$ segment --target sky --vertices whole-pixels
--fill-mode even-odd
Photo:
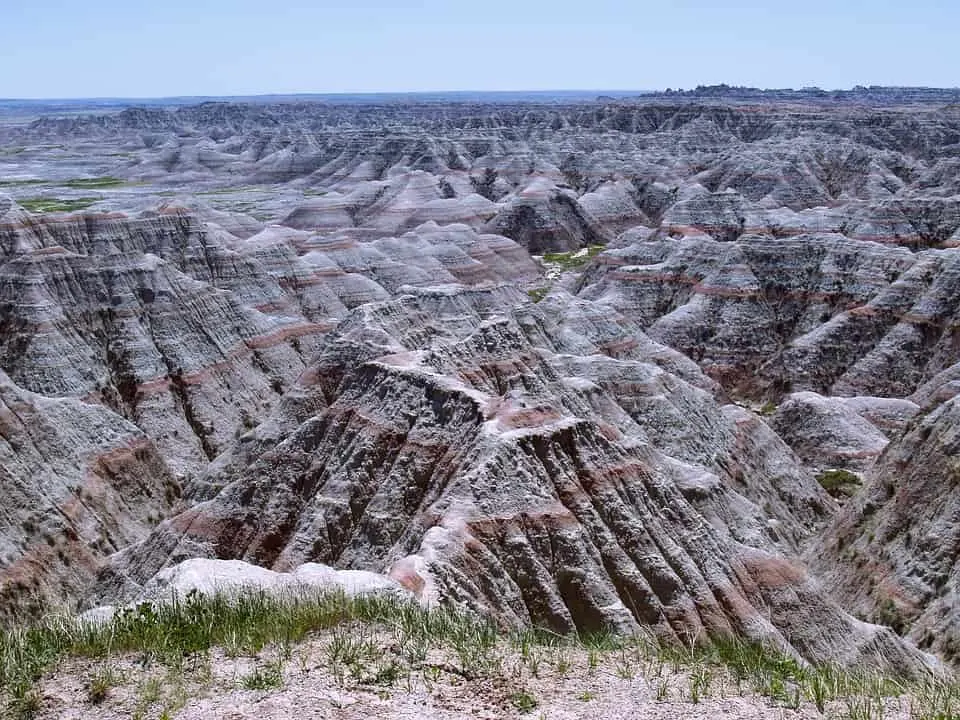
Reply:
[[[722,83],[763,87],[848,88],[858,84],[960,87],[960,3],[956,0],[820,0],[707,2],[703,0],[459,0],[312,2],[283,0],[0,0],[0,98],[153,97],[318,92],[388,92],[460,90],[663,89]]]

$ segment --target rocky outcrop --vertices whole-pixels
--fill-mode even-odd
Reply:
[[[580,295],[635,316],[651,337],[684,352],[728,388],[751,397],[777,400],[783,392],[808,390],[824,394],[904,397],[953,362],[956,265],[960,258],[953,250],[916,253],[831,235],[803,236],[779,240],[749,235],[736,242],[722,242],[703,237],[666,238],[657,236],[599,256],[596,266],[581,283]]]
[[[0,622],[51,607],[67,609],[89,586],[109,554],[143,538],[174,509],[182,489],[152,442],[135,426],[104,407],[71,398],[48,398],[23,390],[0,372],[0,483],[4,499],[0,537]]]
[[[473,292],[452,288],[427,290],[355,311],[334,333],[269,424],[246,437],[206,475],[206,499],[160,526],[146,542],[121,552],[101,583],[104,596],[136,595],[152,575],[188,556],[234,557],[282,572],[310,561],[385,571],[419,596],[458,601],[512,623],[536,623],[562,632],[648,625],[665,637],[689,638],[734,632],[771,641],[811,659],[881,662],[884,653],[906,667],[925,662],[885,630],[856,621],[830,602],[801,565],[787,559],[833,511],[833,502],[761,419],[736,407],[720,407],[707,391],[661,369],[656,356],[635,360],[569,353],[598,343],[655,347],[621,317],[616,334],[588,340],[558,313],[527,305],[505,315],[510,290]],[[663,365],[683,362],[661,347]]]
[[[89,460],[135,441],[145,449],[102,482],[137,505],[97,507],[96,519],[50,526],[55,546],[113,532],[77,572],[37,554],[19,515],[0,522],[6,544],[0,572],[19,567],[16,582],[74,598],[114,550],[97,583],[100,600],[133,599],[180,562],[234,559],[281,573],[317,561],[343,570],[385,573],[423,599],[440,598],[491,613],[507,624],[541,624],[560,631],[649,626],[664,637],[685,639],[734,633],[774,643],[809,659],[922,668],[929,660],[889,631],[853,618],[850,609],[949,654],[955,634],[952,553],[930,539],[951,534],[952,403],[957,391],[958,115],[950,110],[901,105],[945,96],[863,89],[850,95],[788,94],[790,104],[729,87],[729,102],[711,91],[622,102],[388,105],[211,103],[171,110],[143,109],[0,127],[0,141],[19,149],[0,160],[13,199],[0,198],[0,364],[12,404],[43,408],[22,425],[50,491],[31,488],[21,467],[6,482],[30,505],[62,509]],[[55,452],[42,422],[52,407],[58,432],[80,424],[79,436]],[[183,488],[177,511],[152,499],[168,479]],[[91,205],[105,212],[34,214],[23,209]],[[57,151],[78,142],[84,153]]]
[[[189,211],[167,205],[132,218],[117,214],[32,216],[7,199],[0,229],[0,366],[8,411],[2,492],[11,500],[1,524],[0,587],[8,614],[76,601],[97,573],[103,557],[139,539],[166,515],[213,459],[241,435],[263,422],[306,366],[321,338],[355,307],[388,298],[406,284],[457,282],[473,285],[534,277],[538,271],[524,250],[505,237],[479,234],[465,226],[429,223],[401,238],[384,238],[368,243],[352,240],[323,241],[309,233],[274,227],[239,237]]]
[[[957,463],[960,408],[948,372],[922,391],[932,400],[902,438],[889,445],[870,474],[869,484],[826,530],[816,556],[811,553],[812,562],[835,590],[838,597],[864,617],[889,625],[924,647],[955,661],[960,651],[957,609],[958,578],[957,549]]]
[[[569,194],[542,182],[535,182],[512,197],[505,206],[485,227],[487,231],[504,235],[514,240],[534,254],[549,252],[567,252],[591,245],[606,243],[610,238],[596,220]]]
[[[789,395],[777,409],[770,421],[771,428],[811,467],[819,469],[848,469],[861,472],[869,469],[888,444],[889,439],[880,429],[861,414],[849,398],[827,398],[808,391]],[[898,415],[905,414],[904,421],[909,421],[911,410],[916,413],[916,406],[907,403],[907,408],[895,407]],[[878,413],[882,411],[878,404],[891,402],[875,398],[859,398],[872,401],[871,408]]]

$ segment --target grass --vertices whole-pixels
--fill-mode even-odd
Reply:
[[[246,185],[239,186],[233,186],[213,188],[211,189],[199,191],[193,194],[200,196],[209,196],[226,195],[244,192],[255,191],[261,189],[256,186]]]
[[[13,720],[29,720],[34,717],[40,710],[42,706],[42,699],[38,691],[34,690],[29,690],[23,694],[13,698],[7,703],[6,708],[9,717]]]
[[[46,184],[49,181],[37,179],[16,179],[12,180],[0,180],[0,187],[14,187],[36,185]]]
[[[61,185],[74,189],[102,189],[123,186],[126,182],[118,178],[107,176],[95,178],[84,178],[67,180]]]
[[[264,666],[258,666],[248,675],[243,678],[241,684],[244,688],[250,690],[263,691],[282,687],[283,683],[282,664],[278,662],[274,662]]]
[[[99,200],[99,198],[87,197],[72,199],[66,199],[43,197],[34,197],[36,198],[23,199],[17,200],[17,203],[25,209],[32,213],[72,212],[84,209],[90,206]]]
[[[87,703],[102,704],[126,678],[116,668],[117,659],[134,658],[141,668],[161,668],[166,675],[153,674],[138,685],[135,717],[171,715],[188,701],[186,676],[212,678],[210,652],[216,649],[228,657],[250,656],[256,660],[236,682],[239,687],[264,693],[284,686],[284,669],[295,656],[294,648],[309,638],[322,638],[322,663],[338,686],[387,693],[392,686],[410,687],[415,679],[429,688],[446,678],[455,683],[486,678],[504,678],[508,681],[502,702],[526,714],[539,706],[533,684],[550,673],[562,683],[576,662],[575,678],[601,671],[630,682],[636,677],[647,678],[653,699],[699,703],[710,697],[753,693],[786,710],[811,705],[822,713],[842,708],[841,718],[875,718],[888,698],[909,695],[912,720],[946,720],[960,717],[960,685],[933,677],[910,681],[869,673],[802,665],[796,659],[766,647],[731,638],[693,645],[666,644],[649,635],[619,636],[603,632],[580,636],[563,636],[540,630],[505,631],[487,619],[448,608],[424,609],[414,603],[388,596],[349,597],[337,592],[275,596],[254,592],[233,596],[192,594],[164,605],[143,604],[120,611],[109,622],[81,622],[73,618],[51,617],[35,624],[7,630],[0,635],[0,714],[19,720],[34,717],[43,705],[37,682],[63,662],[76,659],[92,669],[99,660],[104,668],[91,672],[86,687]],[[664,672],[682,677],[682,687],[671,693]],[[597,697],[593,691],[582,691],[576,698],[587,703]],[[301,673],[308,673],[307,658],[301,656]]]
[[[547,253],[543,255],[543,260],[546,264],[560,267],[563,270],[574,270],[580,268],[605,249],[605,245],[592,245],[587,248],[585,253],[581,250],[562,253]]]
[[[528,713],[533,711],[539,704],[535,696],[525,689],[521,689],[511,695],[510,698],[511,704],[515,707],[522,713]]]
[[[531,289],[526,292],[533,303],[538,303],[545,298],[551,289],[548,287],[541,287],[539,288]]]
[[[854,495],[862,486],[862,482],[858,475],[843,469],[830,469],[819,473],[816,478],[819,483],[832,497],[840,499],[845,499]]]
[[[88,682],[86,688],[88,702],[92,704],[101,704],[108,696],[112,688],[119,684],[120,679],[112,668],[108,666],[95,672]]]

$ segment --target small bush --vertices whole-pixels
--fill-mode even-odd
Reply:
[[[842,469],[830,469],[820,473],[816,478],[819,483],[832,497],[840,499],[845,499],[850,497],[858,491],[862,485],[862,481],[855,473]]]
[[[510,703],[522,713],[528,713],[533,711],[539,704],[535,696],[526,690],[522,689],[514,693],[510,696]]]
[[[542,287],[533,289],[527,291],[527,293],[532,302],[539,303],[549,292],[549,287]]]
[[[772,416],[777,410],[777,406],[774,402],[770,401],[766,401],[758,411],[761,416],[768,417]]]
[[[277,662],[262,666],[258,666],[249,674],[243,678],[241,684],[245,689],[261,691],[279,688],[283,685],[282,666]]]
[[[93,675],[87,684],[86,688],[87,694],[87,700],[92,704],[101,704],[108,696],[110,691],[117,683],[117,677],[110,668],[106,668]]]
[[[39,693],[35,690],[31,690],[19,696],[16,696],[9,701],[6,707],[8,717],[12,720],[32,720],[39,712],[42,706],[42,699]]]

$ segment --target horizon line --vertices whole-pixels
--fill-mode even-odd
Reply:
[[[402,97],[429,95],[517,95],[602,94],[610,93],[647,95],[693,93],[700,89],[754,90],[767,92],[778,91],[793,92],[818,91],[830,93],[837,92],[852,92],[856,90],[923,90],[960,91],[960,86],[946,87],[927,85],[856,85],[846,88],[822,88],[818,86],[807,86],[799,88],[785,87],[762,87],[716,84],[712,85],[699,85],[693,88],[640,89],[618,88],[562,88],[506,90],[476,90],[470,89],[446,90],[317,91],[271,92],[208,94],[152,95],[110,95],[55,97],[0,97],[0,103],[33,102],[108,102],[159,101],[168,100],[172,101],[214,99],[253,99],[283,97],[359,97],[393,96]]]

